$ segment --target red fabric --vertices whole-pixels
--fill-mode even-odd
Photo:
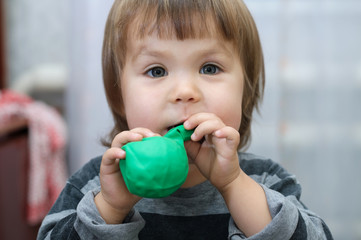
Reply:
[[[66,136],[66,126],[61,116],[51,107],[41,102],[34,101],[28,97],[8,90],[4,90],[0,92],[0,126],[6,125],[16,117],[19,117],[27,120],[29,129],[29,142],[30,156],[28,189],[27,214],[27,219],[30,224],[37,224],[43,219],[57,198],[64,186],[67,179],[65,158]]]

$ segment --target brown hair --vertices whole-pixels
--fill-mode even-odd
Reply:
[[[239,131],[241,139],[240,148],[248,146],[251,134],[251,124],[253,109],[258,109],[259,103],[262,98],[265,80],[263,55],[257,29],[253,19],[243,1],[239,0],[122,0],[115,0],[108,17],[106,24],[103,44],[102,57],[103,79],[107,98],[115,123],[114,127],[110,133],[108,142],[104,141],[105,145],[110,146],[109,142],[120,132],[128,129],[120,88],[120,84],[126,53],[127,34],[133,34],[137,37],[141,38],[148,34],[156,32],[160,38],[165,38],[175,36],[180,40],[191,38],[199,38],[216,35],[233,42],[239,53],[244,69],[244,88],[242,106],[242,117]]]

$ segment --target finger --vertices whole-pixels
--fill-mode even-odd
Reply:
[[[149,129],[145,128],[135,128],[130,131],[136,133],[137,133],[143,136],[143,137],[147,137],[160,136],[159,134],[153,132]]]
[[[199,124],[203,122],[211,119],[218,118],[215,114],[211,113],[198,113],[191,116],[191,117],[184,122],[184,127],[189,130],[192,129],[196,128]]]
[[[119,148],[110,148],[104,153],[101,164],[101,174],[110,174],[115,173],[120,171],[119,166],[119,159],[124,159],[125,157],[125,151]]]
[[[225,127],[220,129],[214,132],[214,136],[218,138],[225,138],[228,146],[235,149],[238,147],[240,140],[239,132],[235,129],[231,127],[227,126]]]
[[[128,131],[124,131],[116,135],[112,142],[111,146],[112,148],[115,147],[120,148],[129,142],[138,141],[142,140],[143,136],[142,134],[136,132]]]
[[[215,132],[220,129],[226,126],[225,125],[219,118],[218,118],[213,119],[207,120],[199,124],[196,128],[191,138],[194,141],[198,141],[202,139],[204,137],[206,137],[206,139],[214,135]]]

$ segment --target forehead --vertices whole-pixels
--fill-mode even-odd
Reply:
[[[189,61],[194,58],[197,59],[202,59],[211,57],[217,57],[217,59],[226,59],[235,57],[239,58],[239,57],[232,43],[218,40],[213,38],[193,39],[177,40],[176,38],[170,39],[161,39],[154,35],[152,36],[148,36],[142,39],[134,39],[133,41],[129,41],[127,49],[127,59],[133,63],[140,59],[157,59],[158,57],[166,59],[173,57],[179,58],[183,57],[189,59]]]
[[[214,19],[209,16],[205,16],[209,19],[205,21],[198,16],[193,16],[189,26],[181,28],[173,24],[171,19],[165,19],[161,22],[158,22],[154,19],[146,24],[142,21],[142,17],[137,17],[130,25],[126,44],[127,48],[126,53],[126,57],[137,57],[141,55],[151,55],[156,52],[155,56],[159,54],[159,49],[168,49],[169,52],[172,48],[176,52],[178,48],[185,49],[180,47],[191,43],[199,47],[193,50],[199,49],[199,53],[201,53],[209,55],[211,51],[214,54],[227,53],[226,55],[238,54],[234,41],[228,40],[224,37],[218,28]],[[132,52],[131,56],[128,55]]]

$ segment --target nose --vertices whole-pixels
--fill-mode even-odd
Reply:
[[[188,79],[184,79],[177,81],[176,79],[176,82],[173,87],[172,96],[172,101],[176,103],[193,103],[198,102],[201,98],[201,92],[196,79],[192,78],[186,78]]]

